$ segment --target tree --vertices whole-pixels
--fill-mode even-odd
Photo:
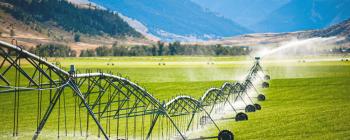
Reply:
[[[10,36],[13,37],[15,36],[15,32],[14,29],[11,29],[10,32]]]
[[[97,57],[98,56],[107,56],[111,55],[111,49],[107,48],[109,47],[103,46],[99,46],[101,47],[98,47],[95,49]]]
[[[86,50],[81,50],[79,57],[86,57],[87,53],[86,55]]]
[[[151,53],[152,51],[152,56],[156,56],[157,54],[156,46],[154,44],[152,47]]]
[[[72,50],[69,54],[70,57],[77,57],[77,52],[74,50]]]
[[[158,56],[162,56],[163,54],[164,43],[159,41],[157,42],[158,48]]]
[[[221,45],[222,44],[219,44],[215,46],[215,55],[219,56],[217,55],[223,55],[225,50],[224,49]]]
[[[118,42],[117,41],[113,43],[111,50],[111,55],[113,56],[117,56],[118,50],[117,45],[118,47]]]
[[[35,49],[33,48],[32,48],[28,51],[33,52],[34,52],[38,55],[46,57],[74,57],[76,56],[76,52],[69,47],[65,45],[57,44],[43,44],[45,45],[39,44],[41,45],[37,45]]]
[[[80,42],[80,35],[81,34],[77,33],[75,34],[74,35],[74,41],[76,42]]]
[[[82,50],[80,54],[80,57],[92,57],[96,56],[95,51],[92,49],[85,49],[87,50]]]
[[[177,55],[183,55],[186,53],[184,51],[186,50],[184,48],[187,46],[182,46],[180,42],[179,41],[175,41],[172,46],[174,47],[174,54]]]
[[[170,55],[175,55],[176,54],[176,50],[175,46],[171,43],[169,43],[169,51]]]
[[[36,49],[35,47],[30,47],[28,51],[31,53],[35,54],[37,53],[35,53]]]

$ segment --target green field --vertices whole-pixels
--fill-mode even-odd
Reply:
[[[350,62],[335,61],[336,56],[323,56],[306,58],[306,63],[298,62],[302,59],[294,58],[290,58],[286,60],[267,59],[262,61],[262,65],[265,71],[271,75],[270,88],[261,90],[268,97],[266,101],[260,103],[263,109],[254,113],[249,113],[249,120],[244,122],[235,122],[232,120],[218,121],[219,126],[223,129],[228,129],[234,132],[237,139],[350,139],[350,96]],[[157,98],[161,101],[166,101],[178,95],[190,95],[196,98],[200,98],[208,88],[215,87],[219,87],[226,81],[236,81],[243,78],[253,63],[250,59],[250,57],[240,57],[125,57],[91,58],[50,58],[49,62],[58,62],[66,69],[73,63],[79,71],[83,73],[86,69],[101,70],[129,77],[133,81],[144,87]],[[35,104],[37,99],[34,95],[21,95],[21,100],[23,105],[20,109],[24,115],[20,125],[20,138],[27,139],[34,133],[36,122],[25,121],[30,119],[35,120],[35,118],[29,118],[29,116],[35,116],[36,111]],[[2,119],[0,122],[0,139],[11,139],[12,129],[12,103],[13,95],[9,94],[0,94],[0,116]],[[54,113],[52,117],[50,117],[48,125],[44,128],[43,134],[54,135],[52,136],[42,136],[41,139],[51,139],[57,137],[57,128],[55,128],[57,114]],[[209,131],[204,136],[217,135],[217,130]],[[68,124],[68,130],[72,130],[72,125]],[[72,97],[67,94],[66,98]],[[63,136],[63,130],[60,134]]]

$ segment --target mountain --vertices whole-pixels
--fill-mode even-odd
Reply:
[[[321,29],[340,22],[350,17],[350,0],[291,0],[291,1],[267,15],[265,19],[253,26],[255,31],[260,32],[287,32],[303,30]]]
[[[44,24],[48,25],[57,26],[67,31],[73,32],[77,32],[92,35],[100,35],[107,34],[111,36],[128,36],[141,37],[141,34],[137,32],[131,27],[117,14],[109,12],[104,10],[88,8],[78,8],[74,5],[66,1],[58,0],[33,0],[29,1],[17,0],[0,0],[3,9],[5,13],[9,13],[13,17],[29,25]]]
[[[247,34],[231,37],[224,38],[216,40],[212,40],[204,42],[199,42],[194,42],[188,44],[211,45],[220,44],[224,45],[237,46],[246,46],[265,47],[278,46],[286,42],[292,41],[297,39],[302,40],[309,39],[317,37],[321,37],[325,38],[329,37],[333,38],[335,42],[334,46],[343,47],[350,46],[350,17],[348,19],[340,23],[322,29],[302,31],[295,32],[273,33],[261,33]]]
[[[256,33],[269,32],[288,32],[304,30],[322,29],[342,21],[350,17],[350,0],[214,0],[191,0],[205,8],[207,8],[219,15],[226,17]]]
[[[70,0],[68,1],[58,0],[0,0],[0,40],[11,43],[14,38],[17,41],[19,45],[27,49],[36,47],[41,44],[59,44],[59,46],[68,46],[77,52],[78,56],[81,50],[94,49],[100,46],[104,46],[111,47],[114,43],[122,46],[149,45],[154,44],[154,41],[146,38],[128,24],[122,15],[108,11],[103,10],[103,8],[96,5],[83,3],[86,0]],[[138,25],[135,21],[134,26]]]
[[[149,33],[148,32],[148,28],[140,22],[136,20],[129,17],[123,15],[123,14],[115,12],[116,13],[117,13],[119,17],[123,19],[123,20],[138,32],[142,34],[145,38],[150,40],[153,41],[158,41],[159,39],[159,38]],[[107,9],[101,6],[89,1],[90,0],[66,0],[69,2],[81,8],[91,8],[91,7],[102,10],[107,10]]]
[[[203,8],[189,0],[89,0],[92,2],[102,6],[108,9],[119,12],[126,16],[137,20],[141,22],[148,27],[150,33],[160,37],[164,40],[173,40],[190,38],[194,39],[198,38],[203,39],[207,39],[214,38],[220,36],[232,36],[247,33],[250,31],[246,29],[233,21],[217,15]]]
[[[249,29],[251,25],[253,25],[259,22],[272,12],[290,1],[291,0],[191,0],[201,6],[210,10],[214,12],[219,15],[221,15],[232,20],[245,27]]]
[[[313,37],[325,37],[338,36],[342,36],[347,37],[350,41],[350,19],[348,19],[338,24],[336,24],[332,26],[325,29],[316,30],[312,31],[309,33],[308,34]]]

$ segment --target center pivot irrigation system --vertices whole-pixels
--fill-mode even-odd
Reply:
[[[264,74],[258,56],[244,81],[235,83],[225,82],[221,88],[211,88],[199,99],[195,99],[189,96],[178,96],[167,102],[158,100],[143,88],[125,78],[108,73],[99,72],[95,73],[88,71],[84,74],[78,73],[72,65],[68,72],[49,62],[14,45],[0,41],[0,95],[9,94],[12,108],[7,108],[13,118],[7,122],[12,122],[11,134],[15,137],[20,136],[18,131],[35,131],[32,139],[37,139],[41,133],[52,135],[52,131],[57,128],[57,136],[71,136],[98,137],[102,136],[106,139],[206,139],[215,138],[221,140],[231,140],[235,138],[232,132],[220,129],[216,122],[223,120],[232,119],[239,121],[248,120],[248,116],[245,112],[254,112],[261,109],[260,105],[255,102],[265,100],[265,96],[259,92],[257,88],[266,88],[270,85],[266,82],[271,77]],[[218,136],[206,137],[200,137],[194,134],[208,128],[215,128],[218,132]],[[36,122],[36,126],[23,126],[27,121]]]

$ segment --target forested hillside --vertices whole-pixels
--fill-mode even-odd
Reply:
[[[6,12],[10,14],[17,19],[22,21],[27,24],[44,23],[49,23],[53,25],[57,25],[67,31],[73,32],[77,32],[92,35],[98,35],[107,34],[113,36],[126,36],[141,37],[141,34],[136,31],[125,22],[115,13],[104,10],[93,8],[78,8],[74,5],[66,1],[62,0],[0,0],[1,4],[1,8]]]

